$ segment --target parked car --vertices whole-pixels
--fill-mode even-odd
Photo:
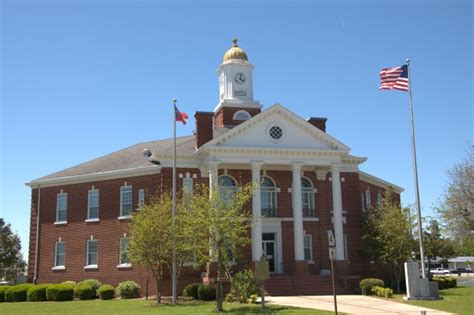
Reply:
[[[431,269],[430,272],[431,274],[436,275],[446,275],[451,273],[451,271],[447,269],[441,268],[437,268],[435,269]]]
[[[451,269],[450,272],[450,273],[457,274],[466,273],[470,273],[472,272],[471,268],[467,267],[468,268],[464,268],[460,267],[462,268]]]

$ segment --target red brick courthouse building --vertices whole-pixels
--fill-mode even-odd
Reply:
[[[212,112],[197,111],[194,115],[196,124],[194,135],[177,138],[177,161],[178,189],[191,194],[193,185],[216,183],[224,189],[233,189],[252,180],[261,183],[254,193],[251,205],[255,223],[251,231],[252,243],[243,253],[248,263],[257,260],[263,253],[269,261],[272,277],[265,288],[272,294],[330,293],[330,264],[328,246],[328,230],[334,230],[336,248],[335,255],[341,275],[354,278],[363,275],[370,267],[370,261],[361,255],[361,221],[367,210],[381,200],[381,193],[390,187],[399,195],[402,188],[358,170],[367,158],[350,155],[350,148],[325,132],[327,118],[313,117],[303,119],[284,106],[276,104],[264,109],[253,97],[252,66],[243,50],[235,43],[225,54],[219,69],[220,101]],[[113,285],[125,280],[135,280],[144,288],[147,275],[146,269],[133,265],[121,254],[128,245],[128,225],[133,212],[153,193],[170,189],[172,181],[172,139],[136,144],[121,150],[29,182],[32,192],[28,277],[32,281],[47,283],[94,278]],[[190,282],[200,281],[201,271],[186,266],[179,280],[180,289]],[[165,294],[170,292],[169,276],[165,276],[164,288]],[[142,153],[146,148],[153,154],[147,159]],[[154,281],[150,281],[150,290],[154,292]],[[151,160],[160,161],[159,165],[153,164]]]

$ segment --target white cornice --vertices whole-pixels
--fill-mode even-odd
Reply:
[[[280,115],[284,117],[317,138],[335,148],[335,150],[345,152],[346,154],[350,151],[349,147],[317,128],[283,106],[277,103],[267,109],[235,127],[224,134],[217,137],[200,147],[198,151],[203,150],[208,147],[212,147],[219,146],[234,137],[241,134],[247,129],[262,121],[263,120],[268,118],[273,115]]]
[[[359,179],[368,183],[378,186],[380,186],[386,189],[393,189],[396,193],[401,194],[404,190],[405,189],[392,183],[386,181],[374,176],[359,170]]]
[[[138,176],[154,174],[157,174],[161,172],[161,166],[149,166],[119,170],[102,172],[72,176],[68,176],[50,179],[38,180],[33,180],[24,184],[32,188],[43,187],[48,187],[62,185],[72,184],[95,181],[108,180],[117,178]]]

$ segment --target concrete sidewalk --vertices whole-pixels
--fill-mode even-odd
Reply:
[[[412,315],[421,313],[421,311],[426,311],[426,315],[447,315],[451,313],[411,305],[403,303],[394,302],[389,300],[359,295],[342,295],[337,297],[337,302],[338,311],[350,314],[412,314]],[[282,305],[323,310],[334,311],[333,296],[329,296],[279,296],[275,297],[269,296],[265,298],[268,303]]]

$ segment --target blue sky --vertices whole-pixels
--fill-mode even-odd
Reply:
[[[245,1],[234,2],[84,1],[7,1],[1,2],[1,115],[0,213],[20,235],[26,256],[31,192],[25,182],[140,142],[172,136],[171,99],[177,97],[180,110],[192,115],[195,110],[212,111],[218,101],[218,79],[216,70],[235,36],[254,65],[254,96],[267,107],[279,102],[304,118],[311,116],[328,117],[327,132],[352,148],[352,154],[369,158],[361,169],[406,188],[401,198],[404,203],[414,203],[408,104],[407,94],[399,91],[380,92],[378,73],[381,68],[401,65],[408,56],[412,61],[412,79],[422,206],[424,215],[430,214],[445,185],[445,171],[465,156],[468,145],[473,140],[473,7],[471,1],[371,1],[293,2]],[[189,135],[195,126],[192,118],[188,125],[178,128],[178,135]]]

